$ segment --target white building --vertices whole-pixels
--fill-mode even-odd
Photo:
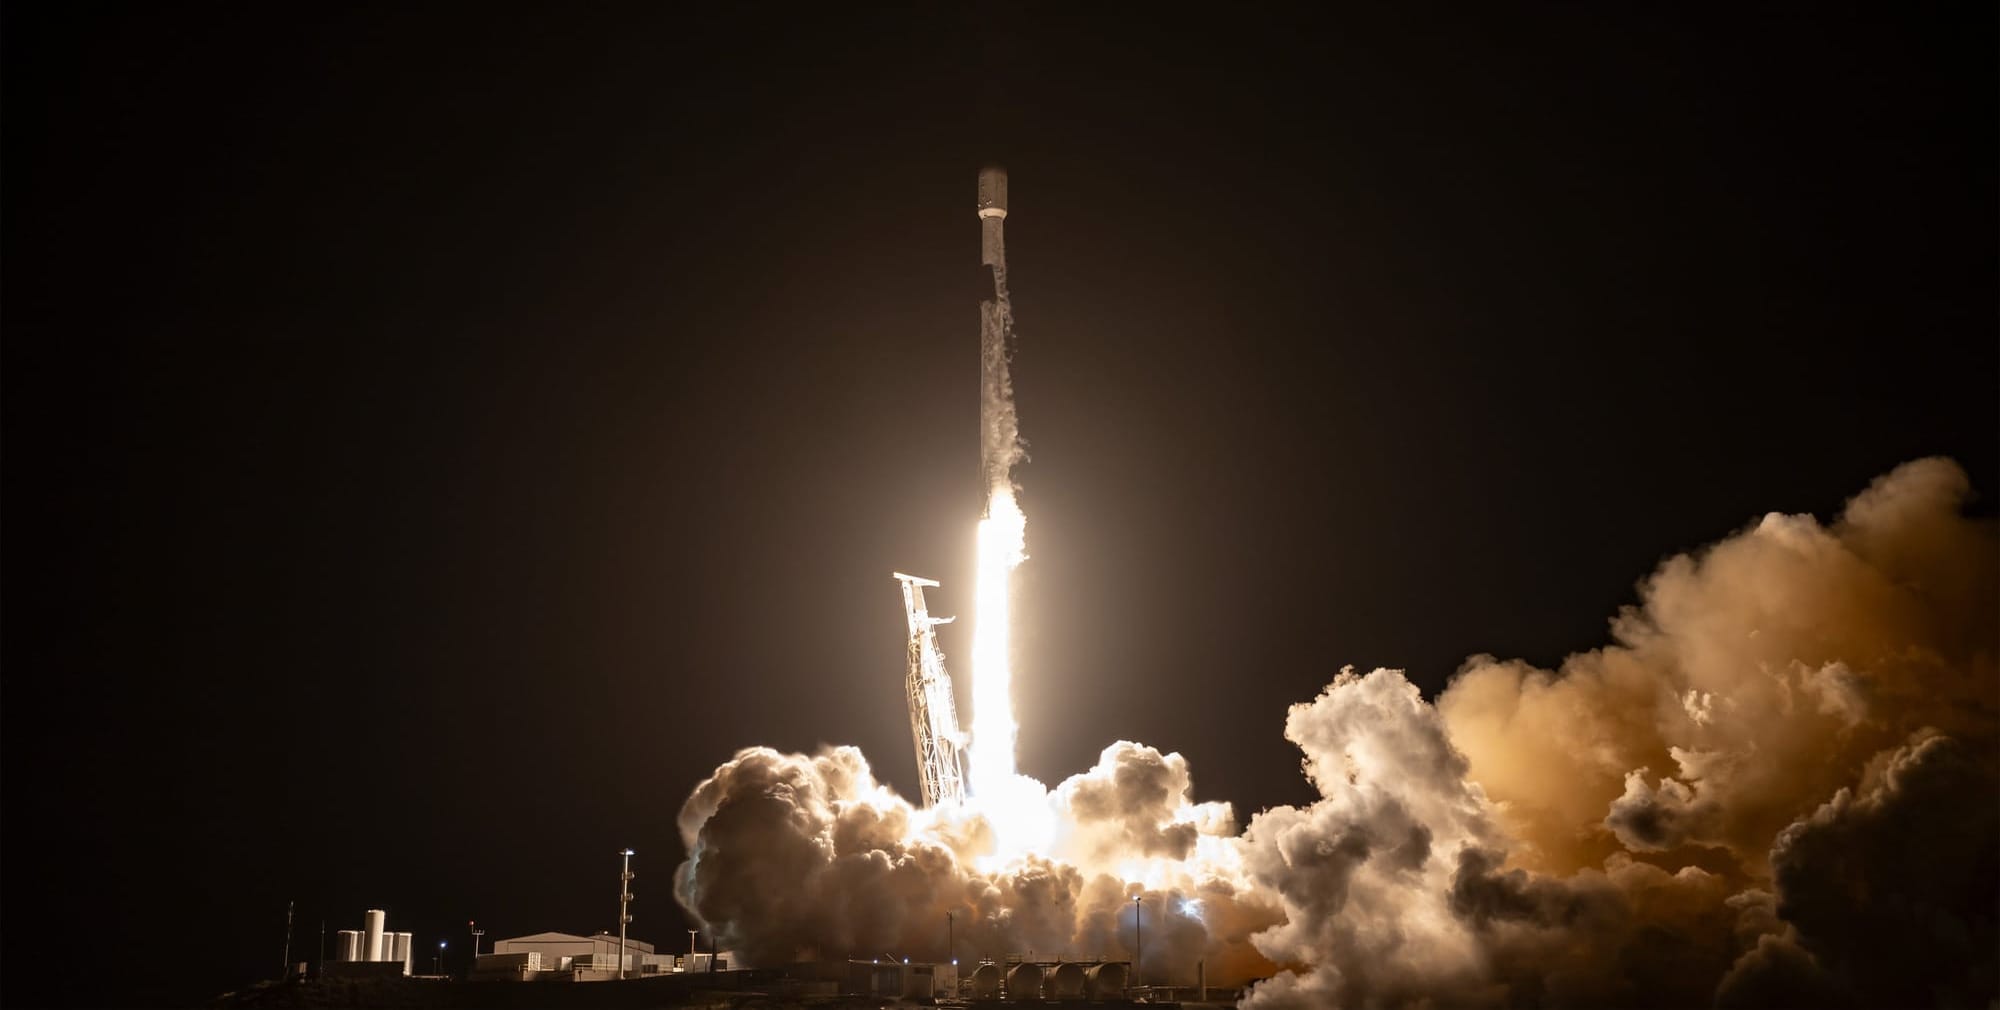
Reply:
[[[538,955],[539,970],[545,972],[574,971],[578,978],[615,978],[620,952],[619,939],[615,934],[603,933],[585,936],[556,932],[545,932],[495,941],[491,954],[496,956],[495,968],[504,963],[510,966],[518,959],[497,960],[498,955]],[[676,967],[676,957],[658,954],[651,943],[629,938],[625,942],[624,969],[631,974],[671,973]]]

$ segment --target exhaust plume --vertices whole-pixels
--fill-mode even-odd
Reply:
[[[676,892],[684,906],[714,931],[718,943],[751,964],[781,964],[800,959],[888,953],[919,958],[946,958],[946,912],[954,916],[957,953],[961,958],[1031,952],[1080,958],[1135,956],[1132,896],[1141,896],[1147,965],[1191,966],[1205,956],[1211,966],[1237,965],[1242,978],[1271,969],[1250,944],[1250,934],[1277,921],[1273,906],[1240,887],[1228,805],[1190,803],[1185,759],[1122,741],[1106,749],[1096,767],[1039,796],[1044,817],[1060,825],[1051,851],[1026,853],[988,867],[997,844],[994,821],[977,806],[918,809],[877,783],[858,749],[837,746],[810,757],[757,748],[743,750],[697,787],[682,808],[679,826],[690,855],[676,874]]]
[[[1968,480],[1954,463],[1930,458],[1901,466],[1852,499],[1836,522],[1773,514],[1708,548],[1664,561],[1611,624],[1611,643],[1547,670],[1485,656],[1471,658],[1432,704],[1397,671],[1341,672],[1316,699],[1292,707],[1284,728],[1319,799],[1258,812],[1240,829],[1228,804],[1193,804],[1189,761],[1134,743],[1113,743],[1092,769],[1031,797],[1046,827],[1035,846],[1003,856],[992,808],[916,810],[877,783],[857,751],[836,748],[813,758],[747,749],[694,791],[680,817],[690,856],[676,884],[683,903],[753,964],[881,950],[939,957],[943,911],[955,912],[961,958],[1029,952],[1131,958],[1133,895],[1143,897],[1146,981],[1189,983],[1198,957],[1218,984],[1259,977],[1244,1006],[1988,1006],[2000,993],[2000,936],[1992,896],[2000,890],[2000,627],[2000,543],[1993,520],[1967,518]]]

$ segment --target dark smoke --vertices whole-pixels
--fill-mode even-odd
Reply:
[[[1996,902],[2000,902],[2000,805],[2000,783],[1990,754],[1978,754],[1962,740],[1925,733],[1874,763],[1857,790],[1842,789],[1810,816],[1786,828],[1771,853],[1776,885],[1776,914],[1788,927],[1741,961],[1723,984],[1722,1003],[1741,1006],[1764,1004],[1776,993],[1846,993],[1848,1005],[1985,1006],[2000,987],[1996,974]]]

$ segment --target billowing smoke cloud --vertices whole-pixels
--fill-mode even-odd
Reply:
[[[1260,987],[1252,1001],[1264,1006],[1419,1002],[1427,991],[1475,985],[1480,951],[1449,906],[1451,869],[1458,850],[1498,842],[1487,801],[1468,780],[1466,761],[1453,748],[1436,713],[1398,672],[1378,671],[1361,678],[1344,671],[1313,703],[1293,706],[1286,723],[1286,736],[1305,751],[1305,771],[1324,798],[1306,809],[1279,807],[1254,816],[1243,837],[1247,875],[1254,885],[1279,897],[1286,920],[1255,937],[1257,947],[1277,963],[1308,965],[1304,972],[1285,974]]]
[[[1665,853],[1702,849],[1732,871],[1764,878],[1771,843],[1781,829],[1854,781],[1865,762],[1925,727],[1987,739],[1995,727],[1995,540],[1992,525],[1960,518],[1967,487],[1963,472],[1946,460],[1924,460],[1901,467],[1858,496],[1830,529],[1808,516],[1774,515],[1702,553],[1669,559],[1642,588],[1642,604],[1618,615],[1610,647],[1573,657],[1554,673],[1481,657],[1470,662],[1438,702],[1457,746],[1471,758],[1473,778],[1505,806],[1509,830],[1525,843],[1514,856],[1525,865],[1561,871],[1596,864],[1613,851]]]
[[[1083,958],[1130,959],[1138,950],[1132,897],[1141,897],[1146,965],[1157,966],[1154,980],[1190,980],[1198,959],[1212,970],[1247,978],[1273,970],[1249,942],[1251,934],[1278,921],[1274,904],[1239,884],[1232,814],[1226,804],[1191,804],[1187,763],[1181,756],[1122,741],[1106,749],[1096,767],[1061,784],[1046,799],[1059,830],[1051,852],[983,869],[994,848],[992,826],[977,809],[917,809],[875,782],[859,750],[835,747],[810,758],[755,747],[741,752],[696,789],[681,811],[680,828],[691,855],[677,873],[676,890],[684,905],[714,929],[719,944],[756,965],[815,958],[946,956],[949,931],[962,958],[1022,953]]]
[[[1995,856],[2000,847],[2000,781],[1995,778],[1992,756],[1959,739],[1922,731],[1909,743],[1871,761],[1856,789],[1841,788],[1826,804],[1781,832],[1772,854],[1777,890],[1774,912],[1783,927],[1759,938],[1758,948],[1739,961],[1721,986],[1721,1004],[1733,1006],[1770,1005],[1775,999],[1813,993],[1820,1006],[1987,1005],[1997,990],[1995,904],[2000,888]]]
[[[1270,975],[1247,995],[1246,1006],[1987,1006],[1999,993],[1995,894],[2000,892],[2000,627],[2000,545],[1993,522],[1963,515],[1969,484],[1953,463],[1926,459],[1897,469],[1854,498],[1836,523],[1774,514],[1709,549],[1665,561],[1612,624],[1612,645],[1570,657],[1556,671],[1476,656],[1431,705],[1396,671],[1343,672],[1313,701],[1293,707],[1285,726],[1321,799],[1257,813],[1240,832],[1226,804],[1192,805],[1188,762],[1130,742],[1108,747],[1096,767],[1049,792],[1056,839],[1040,855],[991,867],[991,828],[976,810],[916,811],[882,789],[851,749],[809,758],[746,750],[694,793],[681,815],[692,858],[681,870],[682,900],[753,961],[935,949],[946,909],[954,910],[964,955],[1035,951],[1130,957],[1132,894],[1143,894],[1149,979],[1178,981],[1203,956],[1213,979]]]

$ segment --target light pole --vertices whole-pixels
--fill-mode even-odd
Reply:
[[[1141,915],[1141,906],[1142,896],[1135,894],[1133,898],[1135,914],[1135,944],[1136,950],[1133,971],[1133,987],[1137,988],[1140,982],[1140,976],[1143,957],[1143,937]]]
[[[288,979],[291,973],[290,950],[292,938],[295,901],[288,901],[284,949],[282,956],[282,962],[280,980]]]
[[[469,932],[472,938],[473,948],[473,957],[476,965],[476,959],[479,955],[480,937],[483,937],[485,931],[477,928],[476,921],[469,921],[468,926]]]
[[[629,883],[636,875],[630,871],[630,859],[636,853],[628,847],[620,851],[623,859],[621,880],[618,977],[623,980],[626,976],[627,924],[632,921],[632,917],[628,912],[629,903],[634,897],[629,891]]]
[[[442,966],[442,961],[447,945],[447,941],[441,938],[438,945],[438,951],[434,964],[434,974],[441,976],[443,975]]]
[[[693,929],[686,930],[690,936],[690,953],[684,970],[687,972],[693,972],[695,968],[696,956],[696,941],[699,930]]]
[[[952,964],[956,966],[955,949],[955,939],[954,930],[955,922],[953,910],[947,910],[948,930],[948,958]]]

